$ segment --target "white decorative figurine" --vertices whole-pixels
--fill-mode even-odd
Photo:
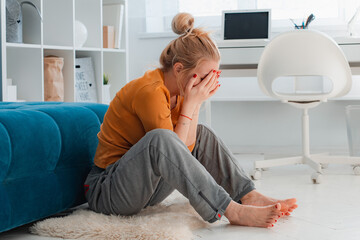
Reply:
[[[81,22],[77,20],[75,20],[75,47],[78,48],[82,48],[87,39],[88,35],[87,29],[85,25]]]

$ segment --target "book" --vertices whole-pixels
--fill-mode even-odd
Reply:
[[[115,31],[114,26],[103,26],[103,48],[115,48]]]
[[[125,6],[122,4],[104,4],[103,7],[103,25],[114,26],[115,32],[115,48],[121,48],[122,33],[123,29],[124,21],[124,12]]]

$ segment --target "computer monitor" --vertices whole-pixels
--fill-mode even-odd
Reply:
[[[262,39],[269,39],[271,31],[271,9],[258,9],[256,10],[232,10],[222,12],[222,32],[223,40],[239,40]]]

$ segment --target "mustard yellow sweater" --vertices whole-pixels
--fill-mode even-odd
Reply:
[[[143,76],[128,83],[119,91],[111,102],[109,108],[106,113],[98,136],[99,141],[94,160],[95,165],[101,168],[105,168],[118,160],[149,131],[159,128],[168,129],[174,131],[181,109],[183,98],[178,96],[176,106],[170,110],[170,94],[164,83],[164,75],[160,69],[155,70],[147,71]],[[194,144],[188,147],[191,152],[194,148]]]

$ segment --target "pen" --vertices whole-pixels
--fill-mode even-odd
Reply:
[[[312,14],[311,13],[307,19],[305,26],[306,29],[310,23],[315,19],[315,16]]]
[[[290,19],[294,25],[296,29],[299,29],[299,26],[295,23],[293,19],[290,18]]]

